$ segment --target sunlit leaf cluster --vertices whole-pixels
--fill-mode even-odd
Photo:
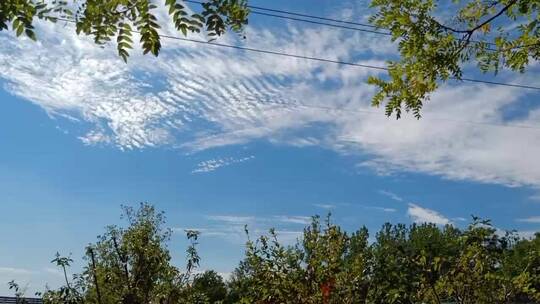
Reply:
[[[36,40],[36,36],[33,23],[36,18],[53,22],[56,22],[58,17],[63,17],[70,16],[71,12],[67,7],[68,3],[66,1],[58,0],[49,1],[43,0],[4,0],[0,2],[0,31],[12,29],[18,37],[24,34],[32,40]]]
[[[210,0],[202,3],[201,8],[195,11],[188,7],[180,0],[164,0],[164,2],[149,0],[88,0],[84,1],[72,0],[61,1],[31,0],[2,0],[0,4],[0,30],[14,29],[18,37],[24,33],[35,41],[34,22],[36,18],[55,22],[59,20],[76,23],[76,33],[92,36],[96,44],[102,45],[115,40],[119,56],[126,62],[129,56],[129,50],[133,48],[135,32],[139,38],[139,42],[144,54],[150,53],[157,56],[162,48],[160,29],[164,24],[172,21],[176,29],[185,36],[192,32],[198,33],[203,31],[212,39],[223,34],[228,30],[241,33],[246,24],[249,11],[245,0]],[[170,19],[159,20],[157,10],[159,6],[164,4],[168,10]]]
[[[373,0],[370,5],[376,10],[369,20],[376,26],[389,30],[392,35],[392,40],[398,42],[399,59],[388,63],[389,71],[387,77],[371,77],[368,82],[376,86],[378,90],[373,100],[373,105],[378,106],[384,105],[388,116],[394,115],[399,119],[404,111],[411,111],[415,117],[420,118],[420,112],[424,104],[441,84],[451,79],[460,80],[463,76],[463,68],[469,62],[476,63],[482,72],[498,72],[504,68],[515,71],[524,72],[527,66],[540,58],[540,33],[539,20],[540,0],[469,0],[457,1],[413,0]]]

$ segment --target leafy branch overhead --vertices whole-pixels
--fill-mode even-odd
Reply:
[[[116,39],[118,54],[126,62],[129,56],[129,51],[133,46],[133,33],[137,32],[140,36],[140,43],[144,54],[150,53],[157,56],[161,48],[161,38],[159,32],[161,20],[158,20],[156,12],[158,5],[157,1],[143,0],[116,0],[60,1],[56,0],[49,2],[42,0],[9,0],[0,2],[0,30],[7,30],[11,27],[19,37],[24,33],[30,38],[36,40],[33,23],[36,18],[55,22],[59,20],[70,20],[76,23],[76,34],[83,34],[93,37],[95,43],[102,45]],[[165,0],[165,4],[176,29],[184,35],[190,32],[200,32],[204,30],[209,37],[221,36],[228,30],[240,33],[246,24],[249,11],[245,0],[210,0],[202,3],[202,9],[200,13],[194,13],[180,1],[174,0]]]
[[[369,20],[378,27],[390,30],[393,41],[397,41],[400,55],[399,60],[389,62],[389,72],[386,78],[372,77],[368,81],[379,89],[372,101],[375,106],[385,105],[388,117],[394,114],[400,119],[403,110],[413,112],[416,117],[420,119],[420,112],[424,103],[438,87],[440,83],[453,79],[461,80],[464,64],[471,61],[476,63],[483,72],[498,72],[503,68],[524,72],[529,62],[540,59],[540,37],[539,16],[540,0],[483,0],[453,1],[455,11],[438,7],[438,3],[451,6],[450,1],[418,0],[373,0],[371,6],[377,11]],[[452,14],[444,23],[439,18],[441,8]]]
[[[369,21],[375,26],[390,31],[392,40],[398,44],[399,58],[388,62],[388,75],[381,77],[370,77],[367,82],[378,87],[371,104],[386,107],[386,115],[401,118],[403,112],[412,112],[416,118],[420,118],[423,106],[440,85],[450,80],[462,80],[464,65],[475,62],[481,71],[498,73],[502,69],[524,72],[529,64],[540,59],[540,0],[461,0],[447,1],[425,0],[372,0],[371,7],[375,10]],[[0,4],[0,30],[13,29],[18,36],[24,34],[35,40],[33,22],[35,18],[53,21],[69,19],[76,23],[77,32],[93,37],[97,44],[104,44],[116,38],[118,54],[126,62],[133,44],[133,33],[140,33],[140,43],[145,54],[150,53],[157,56],[161,48],[159,29],[162,22],[156,15],[157,2],[148,0],[88,0],[84,1],[34,0],[2,0]],[[204,0],[198,13],[193,13],[179,0],[162,0],[177,31],[185,35],[191,32],[199,33],[204,30],[211,40],[229,30],[240,34],[247,22],[249,12],[247,0]]]

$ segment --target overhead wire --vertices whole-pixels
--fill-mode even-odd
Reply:
[[[393,35],[389,32],[385,31],[364,29],[359,28],[355,27],[339,25],[328,23],[304,19],[294,17],[284,16],[268,13],[253,11],[252,10],[251,14],[255,14],[265,16],[291,20],[320,25],[344,29],[357,31],[370,33],[389,36]]]
[[[370,33],[382,35],[391,36],[391,33],[388,31],[382,31],[379,27],[372,25],[360,23],[341,21],[335,19],[325,18],[308,15],[301,14],[290,12],[265,8],[258,7],[248,6],[250,8],[256,8],[264,11],[250,10],[250,14],[254,14],[259,15],[290,20],[320,25],[343,29],[351,30]],[[292,17],[287,15],[298,16],[311,18],[321,20],[331,21],[336,23],[349,24],[350,25],[343,25],[336,24],[325,22],[321,22],[302,18]],[[201,4],[205,3],[200,1],[195,0],[182,0],[185,2],[197,4]],[[288,14],[286,15],[276,15],[278,14],[263,12],[266,11],[283,13],[281,14]],[[372,29],[365,29],[357,27],[357,26],[361,26],[370,28]],[[356,27],[349,26],[351,25],[355,25]]]
[[[306,60],[330,63],[376,70],[389,71],[388,67],[379,66],[332,59],[309,56],[287,53],[279,51],[274,51],[236,45],[234,45],[203,40],[160,34],[161,37],[173,40],[182,41],[213,46],[221,47],[246,51],[260,53]],[[540,86],[536,86],[510,83],[468,78],[463,78],[449,77],[453,80],[494,85],[535,90],[540,90]],[[59,20],[74,23],[76,22],[73,20],[62,18],[56,18]],[[137,31],[131,31],[134,33],[141,34]]]
[[[215,46],[247,51],[261,53],[307,60],[323,62],[364,68],[378,70],[389,71],[389,68],[385,67],[365,64],[351,62],[331,59],[316,57],[293,54],[277,51],[265,50],[256,48],[246,47],[221,43],[174,36],[166,35],[161,35],[162,37],[170,39]],[[526,85],[502,82],[491,81],[469,78],[461,78],[451,77],[451,79],[458,81],[481,83],[493,85],[503,86],[535,90],[540,90],[539,86]]]
[[[381,31],[381,27],[375,25],[364,23],[355,22],[317,16],[307,14],[303,14],[289,11],[273,9],[264,7],[247,5],[248,8],[255,9],[250,11],[250,14],[254,14],[271,17],[279,18],[308,23],[356,31],[388,36],[393,36],[389,30]],[[320,22],[306,19],[291,17],[287,15],[297,16],[321,20],[344,24],[371,28],[372,30],[363,29],[361,28],[341,25],[324,22]],[[485,44],[489,46],[497,46],[495,43],[470,39],[458,38],[458,41],[466,41],[477,44]],[[197,0],[183,0],[184,2],[198,4],[203,4],[204,2]],[[271,12],[277,12],[285,15],[278,15],[264,12],[264,11]],[[494,52],[498,50],[493,48],[487,47],[486,50]],[[262,12],[256,10],[262,10]]]
[[[258,6],[248,5],[246,6],[251,9],[257,9],[254,11],[252,10],[250,13],[259,15],[291,20],[327,26],[332,27],[365,32],[382,35],[390,36],[392,35],[390,31],[381,31],[381,27],[371,24],[338,19],[318,16],[270,8]],[[325,22],[320,22],[304,19],[291,17],[286,15],[296,16],[327,21],[343,24],[367,27],[375,30],[368,30],[355,27],[343,26]],[[497,47],[496,43],[485,41],[470,39],[469,42],[477,44],[485,44],[489,46]],[[532,44],[512,47],[509,49],[518,49],[536,46],[538,46],[537,42]],[[199,4],[203,4],[203,2],[196,0],[182,0],[185,2]],[[495,52],[500,50],[487,47],[486,50]],[[272,12],[279,13],[285,15],[279,15],[263,12]],[[459,38],[458,41],[464,41],[468,39]],[[256,10],[261,10],[262,12]]]
[[[379,29],[379,27],[371,24],[356,22],[337,19],[306,14],[277,9],[273,9],[265,7],[255,6],[251,5],[247,5],[248,8],[253,9],[278,13],[296,16],[322,20],[327,21],[344,24],[360,26],[372,28]],[[203,2],[196,0],[184,0],[184,2],[202,4]]]
[[[388,71],[389,69],[385,67],[376,66],[336,60],[285,53],[275,51],[263,50],[255,48],[245,47],[220,43],[166,35],[160,35],[161,37],[169,39],[196,43],[229,48],[268,54],[284,56],[293,58],[310,60],[358,67],[372,69]],[[442,117],[438,117],[435,119],[458,123],[462,123],[480,125],[526,129],[536,129],[540,130],[540,126],[510,124],[506,123],[481,122],[475,121],[454,119]],[[269,102],[265,102],[263,103],[283,106],[287,105],[288,106],[293,105],[299,107],[327,110],[332,111],[357,112],[357,113],[381,115],[380,112],[357,109],[349,109],[315,105],[310,105],[299,103],[288,104]],[[512,87],[525,89],[540,90],[540,87],[527,85],[489,81],[469,78],[464,78],[460,79],[456,79],[470,82]],[[58,18],[58,20],[73,23],[76,21],[68,19]],[[134,33],[138,33],[137,31],[133,31]]]

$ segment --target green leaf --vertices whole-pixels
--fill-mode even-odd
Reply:
[[[23,32],[25,29],[24,25],[21,24],[16,30],[16,36],[20,36]]]
[[[25,32],[28,38],[29,37],[31,40],[36,41],[37,41],[37,39],[34,31],[30,30],[31,29],[26,29]]]

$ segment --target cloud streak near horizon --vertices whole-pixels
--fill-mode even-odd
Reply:
[[[411,218],[413,222],[418,223],[431,223],[441,225],[451,224],[452,222],[447,218],[438,212],[437,211],[422,207],[416,204],[410,203],[408,206],[407,213]]]

